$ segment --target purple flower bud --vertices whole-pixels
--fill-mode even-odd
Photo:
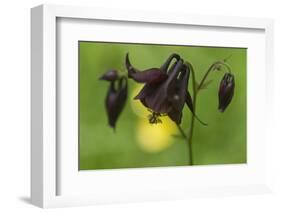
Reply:
[[[127,85],[127,78],[125,77],[119,77],[118,72],[115,70],[110,70],[100,77],[100,80],[105,80],[110,82],[110,84],[105,101],[105,104],[108,120],[110,127],[115,128],[117,120],[119,117],[124,108],[126,102],[128,90]]]
[[[118,79],[118,85],[115,85],[116,81],[111,82],[110,85],[106,98],[105,102],[109,125],[113,128],[115,128],[117,120],[124,108],[126,102],[127,96],[127,80],[125,77],[121,77],[123,78]]]
[[[112,70],[107,71],[105,74],[100,77],[100,80],[113,81],[117,80],[119,76],[118,77],[118,72],[116,70],[112,69]]]
[[[226,73],[223,77],[220,83],[219,92],[218,91],[219,103],[219,108],[218,106],[219,111],[224,112],[227,107],[230,103],[233,97],[234,93],[235,84],[234,77],[235,76],[230,73]]]

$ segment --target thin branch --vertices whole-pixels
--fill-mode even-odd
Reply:
[[[177,124],[178,129],[184,139],[188,139],[188,138],[184,131],[181,127],[181,126]]]

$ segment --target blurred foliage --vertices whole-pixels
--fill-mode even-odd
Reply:
[[[148,123],[147,117],[149,113],[139,102],[133,99],[136,93],[141,89],[142,85],[129,80],[129,98],[117,124],[116,133],[108,126],[104,102],[105,97],[109,84],[97,79],[106,71],[113,68],[126,75],[124,63],[125,55],[129,51],[132,64],[139,69],[144,69],[152,67],[159,67],[171,53],[177,53],[194,66],[197,81],[200,81],[205,72],[213,62],[231,56],[228,62],[235,77],[236,86],[233,101],[223,114],[218,111],[218,85],[223,75],[222,71],[213,72],[208,79],[212,80],[207,89],[202,90],[198,96],[197,105],[197,114],[201,119],[209,124],[206,128],[196,121],[193,142],[194,164],[201,165],[246,163],[246,64],[247,50],[242,48],[230,48],[183,46],[131,44],[88,42],[79,41],[79,151],[79,170],[126,168],[172,166],[188,165],[188,148],[186,142],[182,139],[174,136],[179,134],[174,123],[166,118],[162,119],[163,124],[152,125]],[[183,129],[188,132],[191,114],[185,106],[182,125]],[[191,84],[191,80],[189,86],[191,91]]]

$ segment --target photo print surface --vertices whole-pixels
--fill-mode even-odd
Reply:
[[[146,44],[114,43],[107,42],[79,41],[79,157],[79,170],[135,168],[227,164],[242,164],[247,162],[246,119],[247,115],[246,102],[247,48],[186,46]]]

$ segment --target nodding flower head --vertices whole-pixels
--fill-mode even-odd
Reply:
[[[100,79],[103,80],[109,81],[110,83],[105,101],[105,105],[107,113],[108,120],[109,126],[115,129],[116,124],[117,120],[119,117],[124,108],[127,98],[128,89],[127,82],[127,78],[123,76],[124,77],[119,76],[116,70],[110,70],[104,74]]]
[[[224,112],[227,107],[230,103],[234,95],[235,82],[234,77],[235,76],[230,73],[226,73],[223,77],[220,83],[218,95],[219,99],[219,108],[218,106],[219,111]]]
[[[191,110],[192,105],[192,101],[189,93],[187,89],[190,72],[187,66],[183,62],[179,55],[173,53],[160,68],[151,68],[143,71],[139,71],[131,65],[128,54],[127,53],[125,65],[128,71],[128,77],[134,80],[139,83],[144,83],[144,86],[139,93],[134,99],[140,100],[142,104],[150,110],[152,114],[149,118],[149,123],[161,123],[159,117],[166,115],[170,117],[175,123],[180,124],[182,119],[182,112],[185,102]],[[175,60],[172,64],[172,62],[175,58]]]

